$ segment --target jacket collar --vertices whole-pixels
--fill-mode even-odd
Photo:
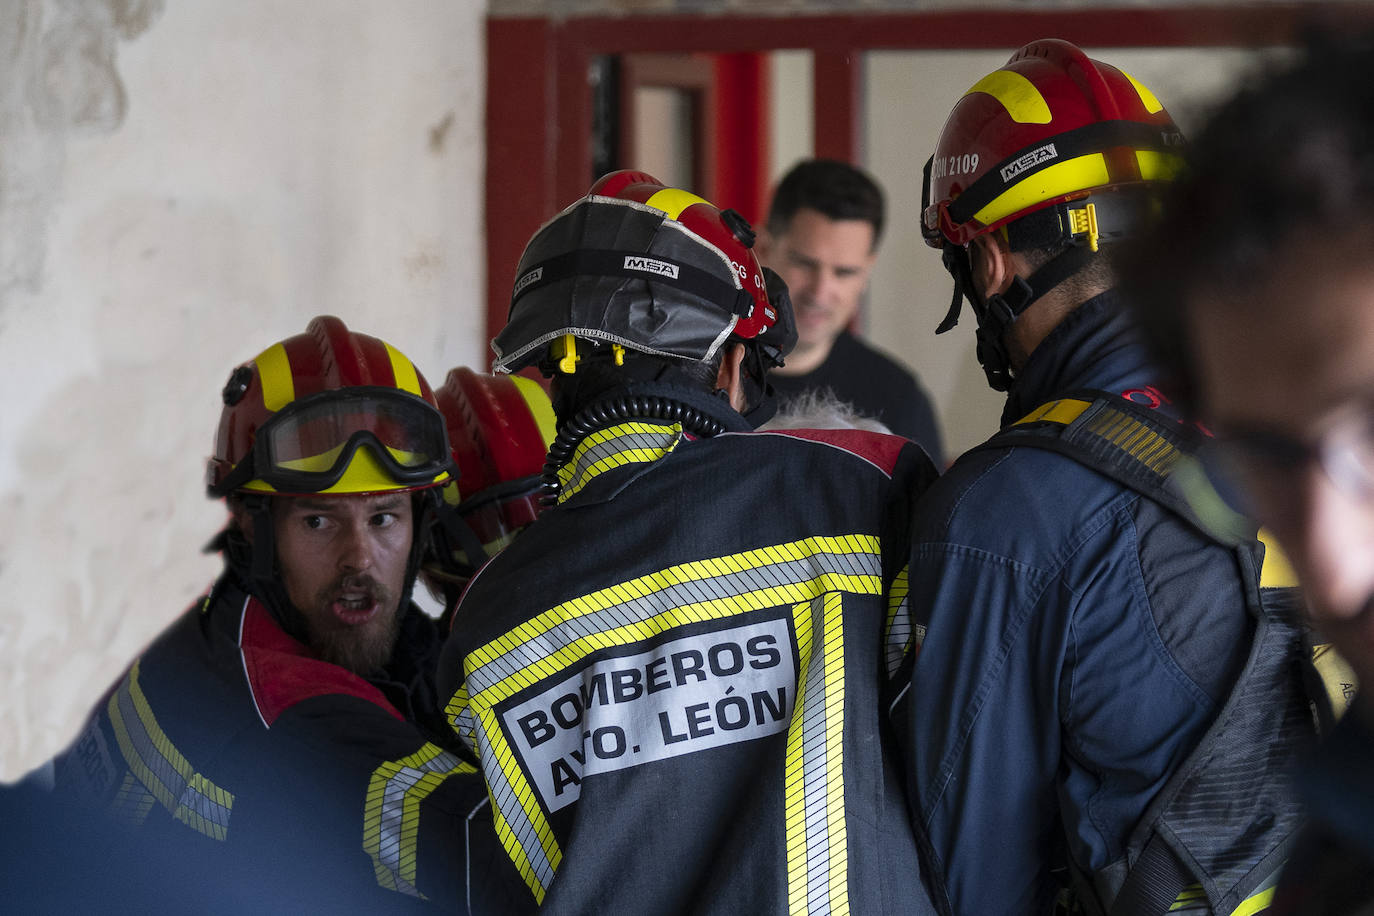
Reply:
[[[1144,387],[1154,380],[1143,343],[1139,339],[1129,314],[1116,290],[1108,290],[1086,301],[1067,316],[1034,350],[1010,390],[1001,419],[1004,428],[1046,402],[1074,390],[1095,389],[1121,394],[1134,387]]]

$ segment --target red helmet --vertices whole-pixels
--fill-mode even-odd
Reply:
[[[732,209],[722,211],[692,192],[668,187],[643,172],[619,171],[600,178],[585,196],[542,227],[527,245],[518,266],[508,323],[492,343],[497,371],[512,372],[540,361],[549,375],[554,365],[545,361],[552,344],[563,371],[572,371],[577,356],[568,353],[571,338],[694,361],[710,360],[728,339],[758,342],[764,355],[777,365],[796,340],[790,305],[770,300],[768,278],[751,249],[755,235],[746,220]]]
[[[407,357],[381,339],[349,331],[338,318],[324,316],[313,319],[305,332],[275,344],[233,371],[223,393],[224,405],[214,453],[208,464],[207,483],[211,496],[224,496],[231,492],[341,494],[423,489],[449,482],[452,459],[442,417],[428,383]]]
[[[961,247],[977,236],[1045,208],[1105,192],[1172,178],[1181,163],[1182,135],[1161,103],[1149,90],[1123,71],[1087,57],[1080,49],[1065,40],[1045,39],[1022,46],[1003,67],[980,80],[958,102],[947,120],[927,170],[923,231],[928,244],[938,248],[947,242]],[[1129,233],[1143,211],[1134,205],[1117,212],[1104,212],[1100,202],[1092,212],[1066,216],[1065,235],[1072,240],[1087,240],[1096,251],[1097,239],[1109,240]]]
[[[540,512],[540,480],[548,448],[554,437],[555,420],[549,397],[538,383],[523,377],[480,374],[465,367],[451,370],[435,397],[446,422],[458,478],[456,488],[446,488],[445,495],[450,504],[457,498],[457,512],[478,537],[487,553],[505,546],[515,533],[533,521]]]

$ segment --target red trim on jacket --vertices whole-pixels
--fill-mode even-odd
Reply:
[[[872,464],[881,470],[889,477],[894,473],[899,456],[910,441],[900,436],[863,430],[843,429],[787,429],[759,431],[756,435],[780,435],[815,442],[844,450]]]
[[[339,666],[314,657],[309,648],[286,633],[256,598],[250,598],[245,605],[241,622],[239,644],[249,687],[264,723],[270,727],[281,714],[297,703],[317,696],[344,695],[362,699],[382,708],[402,722],[405,718],[385,697],[380,690],[361,677]]]

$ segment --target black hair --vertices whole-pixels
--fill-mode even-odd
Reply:
[[[807,159],[793,166],[779,182],[774,192],[767,219],[768,232],[775,238],[785,234],[799,209],[806,208],[816,210],[830,220],[861,220],[870,224],[873,230],[872,248],[876,250],[884,227],[885,215],[884,194],[876,182],[863,170],[844,162],[826,159]]]
[[[1374,232],[1374,80],[1374,33],[1338,36],[1334,33],[1313,33],[1297,61],[1262,73],[1217,110],[1187,150],[1185,173],[1166,191],[1163,211],[1153,230],[1127,248],[1119,264],[1121,279],[1171,395],[1192,410],[1197,406],[1197,375],[1188,338],[1187,311],[1211,296],[1236,300],[1270,280],[1266,269],[1296,240],[1356,231]]]

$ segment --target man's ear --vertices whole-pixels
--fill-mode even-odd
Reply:
[[[728,345],[723,350],[721,362],[716,381],[716,388],[727,392],[731,406],[741,414],[748,408],[741,377],[743,363],[746,351],[744,344],[736,342]]]
[[[1004,293],[1010,286],[1015,274],[1010,251],[997,233],[991,232],[976,237],[972,240],[970,254],[973,280],[976,288],[980,295],[985,298],[991,295]]]

